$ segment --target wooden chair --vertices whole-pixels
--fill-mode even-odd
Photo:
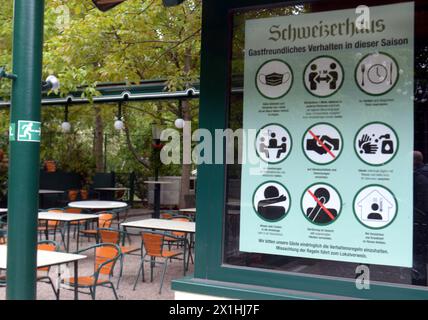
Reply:
[[[52,279],[49,274],[51,268],[50,266],[48,267],[42,267],[37,269],[37,281],[40,282],[50,284],[57,300],[59,299],[59,290],[56,289]],[[44,240],[46,241],[42,241],[38,242],[37,250],[52,251],[59,251],[59,245],[54,241],[48,240]]]
[[[143,282],[145,281],[144,274],[144,262],[146,261],[150,262],[151,278],[151,283],[153,280],[153,269],[157,263],[165,265],[162,271],[161,282],[159,292],[161,294],[164,279],[168,263],[168,259],[169,260],[183,254],[183,252],[179,251],[164,250],[164,243],[165,233],[154,232],[144,232],[141,234],[142,240],[142,245],[141,250],[145,249],[145,254],[141,253],[142,256],[139,270],[134,285],[133,290],[135,290],[141,272]],[[155,258],[160,258],[165,260],[162,262],[157,262]],[[150,257],[150,260],[145,260],[146,255]]]
[[[56,234],[59,229],[62,239],[63,243],[65,240],[64,229],[63,231],[62,225],[60,221],[46,220],[48,221],[39,222],[38,231],[40,235],[40,239],[44,233],[45,235],[45,239],[49,241],[49,234],[52,234],[54,239],[52,240],[56,241]],[[59,208],[51,208],[43,211],[54,213],[63,213],[65,209]]]
[[[89,276],[82,276],[77,279],[73,277],[68,279],[64,279],[63,283],[70,285],[72,287],[85,288],[89,289],[89,293],[94,301],[96,297],[96,288],[99,286],[107,287],[112,289],[116,300],[119,300],[114,286],[111,280],[113,276],[115,264],[121,255],[121,251],[118,245],[107,243],[101,243],[79,251],[77,253],[79,254],[91,250],[95,250],[94,273]]]
[[[4,216],[0,216],[0,245],[5,245],[7,242],[7,215],[2,215]]]
[[[119,284],[123,273],[124,255],[131,255],[135,252],[141,250],[141,248],[136,246],[124,246],[125,239],[127,235],[125,231],[109,228],[98,228],[98,240],[102,243],[111,243],[115,244],[119,246],[121,250],[121,255],[119,259],[120,265],[120,272],[119,277],[117,283],[117,289],[119,288]]]
[[[98,235],[98,229],[101,228],[110,228],[115,217],[115,213],[105,211],[105,212],[100,213],[98,219],[98,228],[94,229],[90,229],[80,230],[79,233],[89,238],[93,237],[98,241],[97,237]]]
[[[66,207],[64,210],[65,213],[80,214],[85,213],[83,209],[70,207]],[[75,227],[74,230],[73,235],[73,239],[77,238],[76,237],[76,233],[77,229],[76,227],[78,224],[83,225],[87,222],[83,221],[72,221],[70,224],[70,225]]]
[[[190,259],[192,261],[192,265],[194,262],[193,257],[191,252],[192,246],[191,241],[187,238],[187,233],[183,232],[180,232],[172,231],[165,234],[165,240],[169,248],[170,249],[173,244],[177,245],[177,249],[181,244],[184,248],[184,244],[186,244],[186,247],[188,251],[188,260]],[[190,217],[182,215],[175,215],[177,216],[173,216],[170,220],[175,221],[179,221],[192,222],[192,219]]]
[[[59,299],[59,290],[56,289],[53,281],[49,274],[51,267],[49,266],[50,267],[45,267],[37,268],[37,282],[40,282],[50,284],[51,287],[57,300]],[[51,251],[57,251],[59,250],[59,246],[55,241],[49,240],[45,240],[43,241],[39,241],[37,247],[38,250]],[[1,275],[0,278],[0,286],[5,286],[7,281],[6,276],[7,275]]]

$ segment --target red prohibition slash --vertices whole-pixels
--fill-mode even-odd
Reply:
[[[313,198],[322,209],[329,217],[332,221],[333,219],[334,221],[335,217],[319,200],[311,191],[312,190],[308,190],[308,192]]]
[[[309,134],[313,137],[322,148],[335,159],[336,157],[326,145],[310,130],[309,129]]]

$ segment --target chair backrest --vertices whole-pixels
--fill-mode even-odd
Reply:
[[[108,228],[99,228],[98,231],[98,236],[99,240],[103,243],[111,243],[115,244],[120,245],[122,233],[122,231],[114,229]]]
[[[113,220],[114,219],[114,215],[111,213],[101,213],[99,216],[99,227],[102,228],[110,228]]]
[[[147,255],[152,256],[162,256],[163,248],[164,236],[165,238],[164,234],[151,232],[145,232],[141,234],[142,236],[143,245]]]
[[[192,219],[186,216],[176,216],[170,219],[170,220],[174,221],[178,221],[191,222],[192,220]],[[185,237],[186,233],[184,232],[171,232],[172,235],[176,237]]]
[[[73,213],[78,214],[82,213],[83,210],[79,208],[75,208],[69,207],[65,209],[65,212],[68,213]]]
[[[68,190],[67,192],[68,200],[71,201],[76,201],[78,197],[79,193],[79,190],[75,189],[71,189],[73,190]]]
[[[46,212],[55,213],[64,213],[64,209],[58,208],[51,208],[46,210],[48,211]],[[48,224],[51,226],[58,226],[60,222],[58,221],[48,221]]]
[[[38,242],[37,248],[38,250],[51,251],[58,251],[59,249],[59,245],[54,241],[48,240],[44,240],[46,241],[42,241]],[[50,267],[42,267],[37,269],[37,270],[42,271],[49,271],[50,269]]]
[[[120,249],[117,245],[105,243],[96,246],[95,251],[95,272],[99,274],[104,275],[112,276],[116,262],[120,255]]]
[[[57,251],[59,247],[57,243],[54,241],[48,240],[44,240],[46,241],[42,241],[38,242],[37,248],[38,250],[51,251]]]
[[[120,200],[124,198],[125,194],[125,191],[123,190],[119,190],[115,192],[117,193],[116,194],[115,196],[116,200]]]
[[[160,216],[161,219],[170,219],[174,216],[170,213],[161,213]]]

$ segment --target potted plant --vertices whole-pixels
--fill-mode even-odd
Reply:
[[[44,163],[45,170],[48,172],[56,172],[57,166],[56,167],[56,162],[53,160],[45,160]]]
[[[85,173],[81,172],[82,176],[83,174],[82,181],[82,188],[80,191],[81,200],[88,200],[89,198],[89,193],[90,187],[93,181],[92,180],[93,171],[91,170],[87,170]]]

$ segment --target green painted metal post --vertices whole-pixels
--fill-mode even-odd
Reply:
[[[16,300],[31,300],[36,299],[37,218],[38,206],[40,139],[41,98],[42,52],[43,46],[43,30],[44,0],[14,0],[13,73],[18,77],[13,83],[11,117],[11,127],[15,127],[15,131],[11,137],[8,196],[8,225],[7,299]]]

